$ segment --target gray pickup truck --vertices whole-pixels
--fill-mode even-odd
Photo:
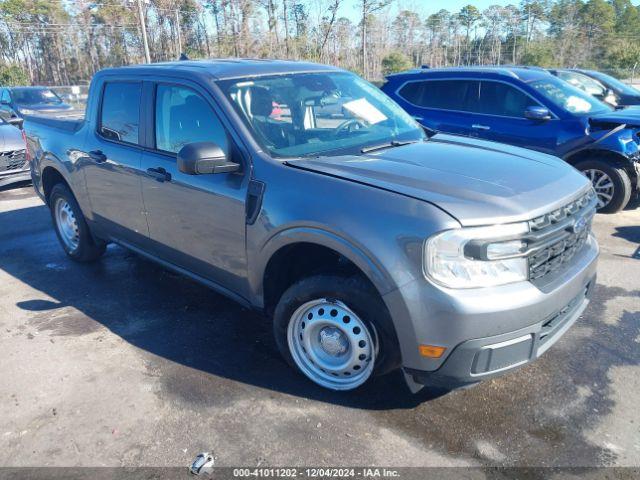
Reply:
[[[454,388],[497,376],[536,359],[561,337],[583,312],[595,283],[598,247],[590,229],[597,201],[586,177],[556,157],[495,143],[441,134],[430,137],[385,94],[353,74],[332,67],[308,63],[256,60],[180,61],[103,70],[93,79],[84,121],[28,117],[25,121],[34,187],[51,210],[55,230],[66,253],[74,260],[85,262],[98,259],[113,241],[264,313],[273,323],[274,338],[284,358],[312,381],[331,390],[352,390],[375,375],[401,368],[412,391],[424,385]]]

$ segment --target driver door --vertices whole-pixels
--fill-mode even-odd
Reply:
[[[245,167],[239,172],[198,175],[190,175],[180,172],[177,165],[177,153],[186,143],[201,142],[214,142],[231,158],[242,164],[239,153],[205,92],[195,85],[147,82],[145,86],[147,106],[146,111],[155,112],[146,119],[151,123],[148,129],[147,148],[142,156],[142,192],[148,220],[150,239],[150,250],[161,259],[229,289],[239,291],[246,272],[245,239],[245,201],[249,174]]]

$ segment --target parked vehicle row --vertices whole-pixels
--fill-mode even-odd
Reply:
[[[524,147],[560,157],[589,177],[597,194],[599,212],[617,212],[626,206],[632,196],[638,193],[640,178],[640,110],[632,107],[617,110],[542,69],[518,67],[471,67],[467,68],[419,69],[388,76],[382,90],[395,100],[427,129],[436,132],[443,132]]]
[[[16,125],[21,126],[26,115],[53,114],[67,112],[74,110],[72,106],[64,102],[51,88],[38,86],[31,87],[8,87],[0,88],[0,117],[7,122]]]
[[[335,390],[353,390],[375,375],[402,367],[409,386],[415,391],[423,385],[457,387],[497,376],[534,360],[553,345],[581,315],[595,284],[598,247],[590,228],[598,200],[588,180],[564,161],[542,152],[441,132],[428,138],[421,127],[389,97],[355,75],[333,67],[300,62],[237,60],[189,61],[102,70],[93,79],[84,121],[28,116],[25,121],[34,187],[49,207],[60,244],[72,259],[85,262],[98,260],[109,242],[118,243],[264,313],[272,322],[276,344],[288,363],[317,384]],[[497,81],[482,87],[486,75],[473,79],[456,70],[456,78],[425,89],[420,77],[395,77],[400,93],[410,84],[413,102],[457,100],[456,110],[430,109],[428,113],[449,112],[430,128],[467,123],[455,120],[483,87],[482,108],[493,109],[506,94],[511,117],[503,120],[494,109],[481,114],[508,123],[518,122],[525,110],[533,125],[554,124],[548,117],[568,118],[560,106],[565,92],[558,79],[539,87],[558,103],[534,103],[518,88],[507,94],[506,74],[490,73]],[[579,97],[583,109],[600,110],[600,105]]]

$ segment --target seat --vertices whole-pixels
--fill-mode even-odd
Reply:
[[[280,122],[275,121],[270,118],[273,108],[274,99],[269,90],[262,87],[252,87],[249,91],[250,112],[252,117],[252,123],[259,134],[269,145],[280,148],[289,146],[288,135],[283,126]]]

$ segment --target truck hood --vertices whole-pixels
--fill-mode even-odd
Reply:
[[[4,152],[16,150],[21,150],[25,148],[25,143],[22,137],[21,131],[16,127],[12,125],[6,124],[0,124],[0,152]]]
[[[286,162],[291,166],[364,184],[429,202],[446,211],[465,226],[513,222],[531,219],[564,205],[588,190],[590,184],[584,176],[559,158],[507,145],[450,135],[438,134],[428,141],[356,156],[325,157],[295,160]]]
[[[592,125],[605,126],[618,124],[625,124],[630,127],[640,127],[640,106],[630,106],[619,110],[593,115],[589,117],[589,123]]]

